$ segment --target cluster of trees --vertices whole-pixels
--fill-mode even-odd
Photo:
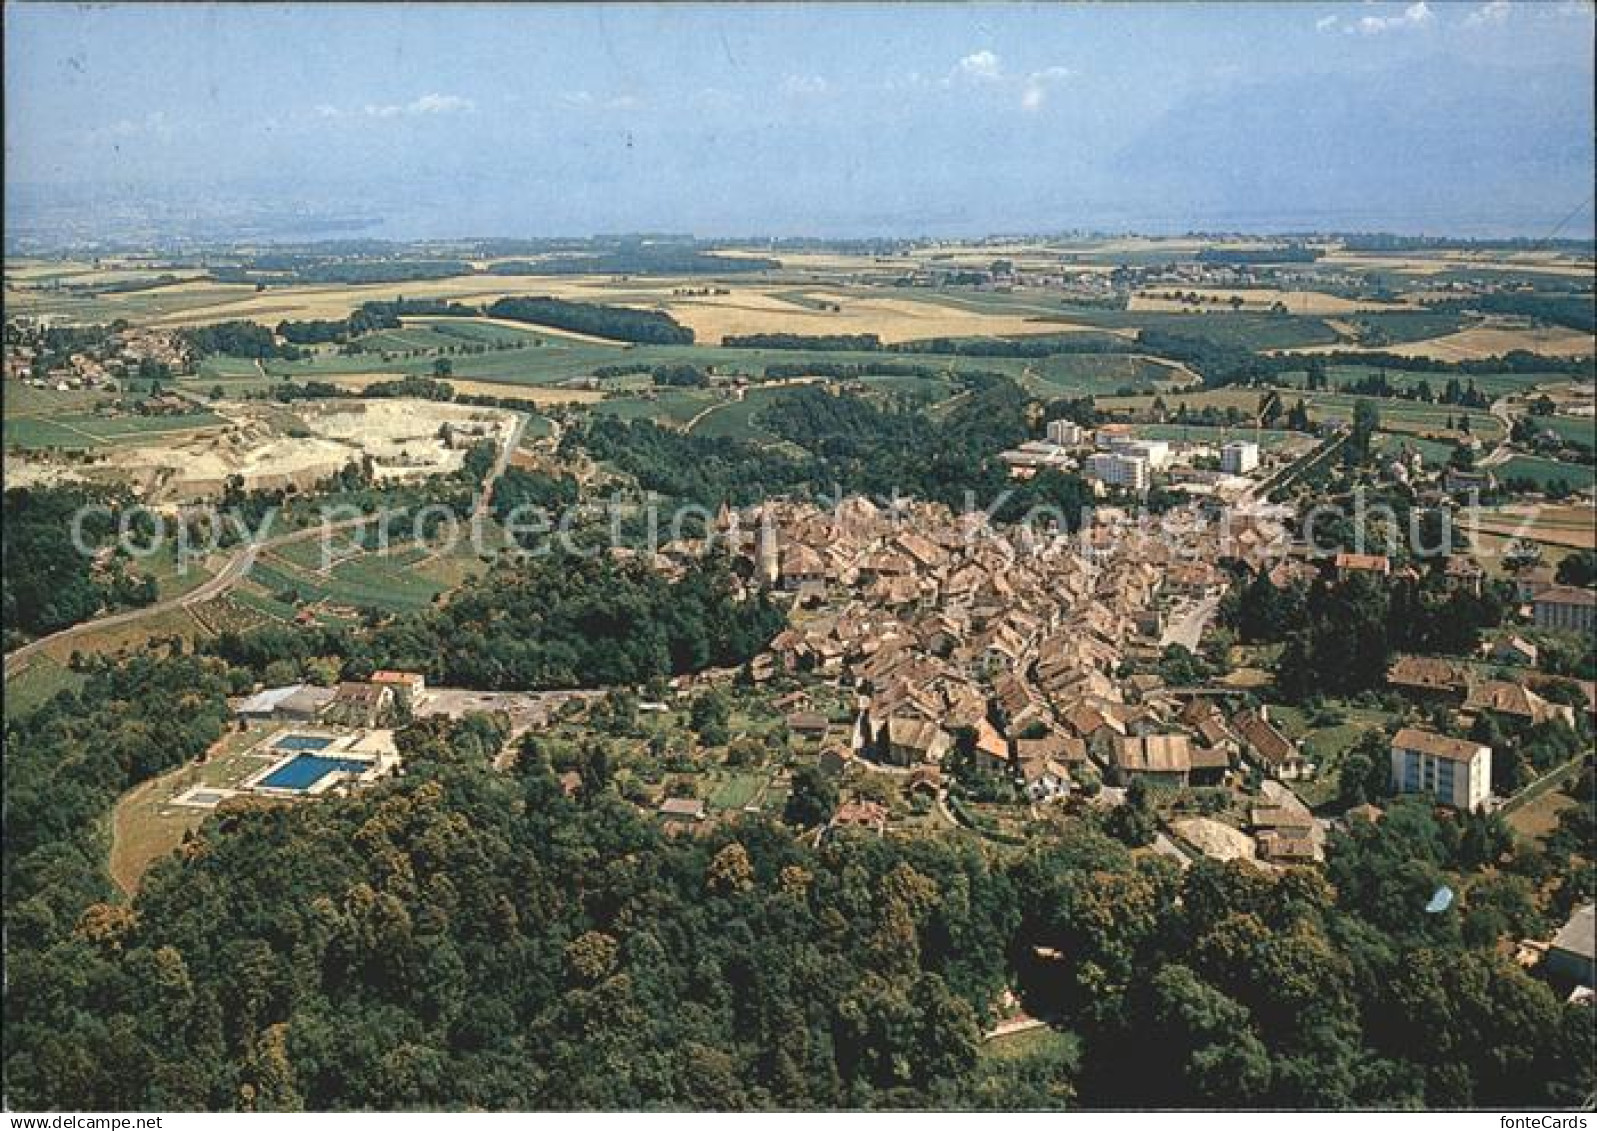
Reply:
[[[219,354],[245,358],[298,360],[303,353],[293,345],[279,345],[270,328],[248,320],[232,320],[205,326],[187,328],[181,331],[181,336],[193,351],[201,357]]]
[[[1222,616],[1243,643],[1284,643],[1276,674],[1277,689],[1289,701],[1301,701],[1318,696],[1352,694],[1381,687],[1394,653],[1472,654],[1483,630],[1499,624],[1505,605],[1493,588],[1478,597],[1464,587],[1449,588],[1426,575],[1419,580],[1398,579],[1386,584],[1359,573],[1340,581],[1322,578],[1309,585],[1297,583],[1279,589],[1264,572],[1233,588],[1222,601]]]
[[[1204,248],[1195,255],[1196,262],[1213,264],[1240,265],[1290,263],[1296,264],[1316,262],[1324,253],[1322,249],[1294,244],[1280,247],[1262,248]]]
[[[211,276],[220,282],[252,283],[258,286],[297,284],[377,284],[446,278],[474,273],[471,263],[457,260],[360,258],[350,259],[291,253],[271,253],[252,257],[241,263],[211,267]]]
[[[232,690],[226,666],[218,660],[146,652],[126,661],[93,665],[81,690],[63,692],[29,714],[6,714],[4,764],[6,815],[3,828],[7,961],[14,971],[18,958],[37,960],[31,949],[69,938],[85,908],[110,898],[105,818],[118,795],[138,783],[199,756],[224,733],[229,716],[225,698]],[[28,997],[7,993],[8,1028],[31,1013]],[[47,1044],[29,1049],[41,1071],[49,1068],[52,1050]]]
[[[699,366],[688,363],[655,365],[650,371],[652,383],[657,386],[672,387],[704,387],[710,384],[709,374]]]
[[[730,348],[781,350],[845,351],[863,352],[880,349],[882,345],[878,334],[855,334],[808,335],[788,333],[757,333],[745,335],[724,335],[721,345]]]
[[[675,581],[644,563],[554,552],[496,568],[453,593],[448,604],[399,617],[371,630],[292,631],[267,629],[244,634],[224,633],[205,645],[209,651],[272,682],[306,676],[329,663],[346,678],[360,678],[379,667],[421,671],[433,682],[491,690],[551,689],[644,682],[707,668],[740,666],[762,649],[782,626],[782,613],[762,597],[739,600],[725,560],[699,560]],[[532,489],[520,480],[514,490]]]
[[[695,340],[692,329],[681,325],[666,312],[569,301],[548,297],[505,297],[486,307],[488,316],[636,343],[664,345],[689,345]]]
[[[1037,359],[1053,356],[1079,354],[1103,354],[1136,352],[1134,344],[1117,335],[1089,332],[1075,332],[1061,335],[1031,335],[1015,338],[959,338],[941,337],[903,342],[886,347],[896,352],[942,354],[973,357],[999,357]]]
[[[373,383],[358,391],[350,390],[325,381],[285,381],[273,387],[272,395],[284,404],[299,400],[387,398],[416,398],[439,401],[451,401],[455,399],[454,388],[445,381],[421,376],[406,376],[392,380]]]
[[[672,837],[618,795],[601,749],[584,754],[580,789],[569,798],[536,741],[524,741],[510,773],[489,768],[506,736],[500,723],[428,719],[399,733],[405,776],[343,800],[226,807],[177,855],[153,867],[132,907],[111,904],[64,846],[8,889],[6,1075],[10,1100],[23,1108],[320,1110],[362,1108],[584,1109],[1222,1107],[1557,1107],[1580,1103],[1593,1084],[1590,1018],[1495,952],[1494,942],[1537,911],[1499,825],[1398,802],[1382,821],[1333,834],[1326,874],[1199,861],[1184,873],[1158,854],[1134,854],[1089,815],[1002,861],[965,840],[833,835],[816,844],[763,817],[721,824],[703,837]],[[981,1057],[981,1032],[1004,985],[1017,984],[1030,1011],[1064,1027],[1060,1039],[1014,1059]],[[129,667],[105,693],[164,703],[217,690],[207,667],[186,659],[159,673]],[[811,779],[793,793],[807,825],[836,803],[827,783]],[[1463,889],[1454,911],[1427,916],[1424,903],[1444,880]],[[78,760],[104,737],[63,732],[52,754]],[[60,712],[36,730],[46,736],[68,725]]]
[[[4,567],[0,572],[0,604],[6,649],[19,645],[28,638],[46,635],[90,618],[106,607],[148,605],[158,597],[154,578],[133,574],[124,557],[116,556],[97,567],[94,559],[75,545],[72,531],[76,515],[85,548],[112,547],[124,519],[120,509],[132,501],[116,493],[74,485],[51,488],[16,488],[5,491],[3,503]],[[149,513],[134,509],[127,518],[129,538],[146,545],[156,535]]]
[[[1450,377],[1439,396],[1433,391],[1428,381],[1422,380],[1412,384],[1393,385],[1384,368],[1355,381],[1343,382],[1337,391],[1355,395],[1413,400],[1425,403],[1439,403],[1481,409],[1490,408],[1490,399],[1477,388],[1473,378],[1462,384],[1457,377]]]
[[[578,481],[569,475],[541,472],[509,465],[494,484],[491,502],[494,515],[502,523],[508,522],[517,509],[530,506],[552,515],[575,504],[580,496]]]
[[[1501,291],[1445,301],[1433,305],[1433,309],[1459,311],[1472,310],[1494,314],[1525,317],[1590,333],[1597,329],[1597,305],[1592,292],[1557,294],[1539,292]]]
[[[786,391],[756,415],[758,426],[808,453],[803,458],[747,441],[699,436],[661,428],[651,422],[597,417],[583,431],[569,430],[562,444],[584,448],[595,458],[631,475],[642,489],[712,507],[724,501],[742,503],[773,495],[819,491],[889,495],[896,489],[900,494],[963,506],[967,490],[983,501],[997,498],[1009,486],[1008,473],[995,455],[1029,437],[1034,403],[1012,379],[1000,374],[968,372],[956,374],[968,391],[940,418],[866,397],[809,386]]]

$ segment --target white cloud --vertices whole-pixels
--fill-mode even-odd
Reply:
[[[1020,107],[1027,112],[1034,112],[1042,108],[1046,101],[1051,88],[1069,77],[1071,73],[1067,68],[1060,66],[1053,66],[1032,73],[1026,78],[1021,97]]]
[[[1434,20],[1434,16],[1425,0],[1417,0],[1403,9],[1401,13],[1390,16],[1365,16],[1347,27],[1349,34],[1356,30],[1360,34],[1369,35],[1380,34],[1389,31],[1422,28],[1430,25]]]
[[[977,81],[992,81],[1002,77],[1002,67],[1000,58],[992,51],[984,49],[960,58],[955,71],[963,76]]]
[[[424,94],[409,102],[384,104],[369,103],[354,110],[346,110],[331,104],[319,104],[311,111],[315,116],[325,119],[338,119],[348,117],[364,117],[374,119],[394,119],[404,117],[433,116],[472,112],[476,108],[474,100],[456,95],[432,92]]]
[[[1339,16],[1335,14],[1331,14],[1318,19],[1315,24],[1316,30],[1323,32],[1333,29],[1339,23]]]
[[[788,75],[782,85],[783,92],[792,96],[819,96],[828,93],[831,89],[828,80],[818,75]]]
[[[430,93],[421,96],[406,107],[405,112],[415,114],[442,114],[458,112],[469,112],[475,109],[475,104],[472,100],[459,96]]]
[[[1471,27],[1477,27],[1500,24],[1508,18],[1511,8],[1509,0],[1493,0],[1470,13],[1464,21],[1465,25]]]

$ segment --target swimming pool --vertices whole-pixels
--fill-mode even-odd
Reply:
[[[275,742],[274,748],[285,751],[316,751],[324,749],[332,744],[334,739],[328,737],[297,734],[291,734],[283,737]]]
[[[340,771],[346,771],[358,775],[371,767],[372,763],[364,760],[321,756],[302,753],[278,767],[265,777],[255,783],[258,787],[302,791],[309,790],[329,774]]]

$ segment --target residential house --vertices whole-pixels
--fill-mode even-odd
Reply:
[[[1265,713],[1244,711],[1237,714],[1232,721],[1234,730],[1239,737],[1241,753],[1255,762],[1266,773],[1280,780],[1294,780],[1313,775],[1314,765],[1297,746],[1270,723]]]
[[[1226,749],[1198,744],[1191,747],[1189,784],[1196,787],[1209,787],[1222,786],[1232,765],[1231,756]]]
[[[1418,698],[1462,700],[1468,691],[1468,670],[1462,666],[1446,660],[1430,657],[1404,655],[1396,658],[1387,672],[1387,683],[1395,689]]]
[[[1544,959],[1548,973],[1559,980],[1576,986],[1597,987],[1597,918],[1597,904],[1588,903],[1576,909],[1569,920],[1554,937]]]
[[[1485,571],[1479,563],[1467,555],[1450,555],[1446,560],[1444,571],[1444,580],[1447,588],[1464,590],[1476,596],[1481,595],[1485,576]]]
[[[984,718],[977,722],[973,755],[974,764],[979,770],[990,773],[1009,775],[1013,767],[1009,742]]]
[[[887,719],[880,732],[879,744],[883,759],[892,765],[909,766],[925,762],[940,762],[952,745],[952,739],[938,724],[928,719],[904,716],[894,716]]]
[[[1394,737],[1391,748],[1391,765],[1394,788],[1399,793],[1430,793],[1441,802],[1463,810],[1474,810],[1483,806],[1491,793],[1491,747],[1478,743],[1449,737],[1413,727],[1405,727]]]
[[[1535,667],[1539,659],[1539,648],[1534,644],[1517,635],[1500,639],[1491,645],[1488,655],[1491,660],[1497,663],[1529,667]]]
[[[829,721],[826,715],[813,711],[799,711],[787,715],[785,720],[789,733],[795,737],[805,741],[820,741],[825,737],[829,729]]]
[[[1472,686],[1463,706],[1465,712],[1476,714],[1484,712],[1508,717],[1525,724],[1536,724],[1560,719],[1573,729],[1575,722],[1574,710],[1567,705],[1552,703],[1520,684],[1491,679]]]
[[[1070,786],[1070,772],[1066,765],[1052,758],[1033,756],[1020,756],[1017,762],[1018,770],[1022,785],[1028,797],[1034,801],[1048,800],[1068,793]]]
[[[1153,735],[1119,737],[1114,744],[1111,771],[1117,784],[1127,785],[1140,777],[1151,784],[1182,786],[1187,784],[1191,767],[1191,739],[1182,733]]]
[[[855,828],[873,832],[880,836],[885,832],[889,814],[887,809],[878,802],[866,800],[852,800],[840,804],[828,825],[828,832],[849,828]]]
[[[1529,604],[1541,593],[1557,586],[1555,569],[1548,565],[1535,564],[1522,566],[1515,570],[1512,576],[1516,591],[1516,598],[1522,604]]]
[[[1390,559],[1382,555],[1347,552],[1340,552],[1334,557],[1333,565],[1337,578],[1342,581],[1356,574],[1362,574],[1383,579],[1389,576],[1391,569]]]
[[[706,818],[706,807],[703,799],[691,798],[668,798],[659,805],[657,812],[661,819],[670,824],[682,824],[700,822]]]
[[[413,708],[426,690],[425,678],[423,673],[404,671],[378,670],[371,675],[370,682],[375,685],[392,687],[397,701],[408,708]]]

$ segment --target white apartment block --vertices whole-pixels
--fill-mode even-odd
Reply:
[[[1533,599],[1534,624],[1539,628],[1590,634],[1597,625],[1597,595],[1591,591],[1567,586],[1554,586],[1535,595]]]
[[[1409,726],[1399,731],[1391,745],[1391,764],[1394,787],[1401,794],[1428,793],[1440,802],[1461,810],[1477,810],[1487,801],[1491,786],[1491,748],[1476,742],[1452,738]]]
[[[1046,439],[1055,444],[1067,447],[1073,447],[1081,444],[1083,437],[1083,429],[1073,421],[1063,419],[1048,421],[1046,428]]]
[[[1139,492],[1146,492],[1150,485],[1150,465],[1147,459],[1139,455],[1123,454],[1119,451],[1094,453],[1087,458],[1085,469],[1087,478],[1112,486]]]
[[[1220,456],[1221,470],[1231,475],[1244,475],[1260,466],[1260,452],[1258,443],[1250,441],[1232,441],[1222,447]]]
[[[1151,470],[1163,470],[1172,462],[1171,445],[1166,441],[1126,437],[1117,437],[1111,440],[1110,452],[1126,457],[1136,457],[1145,460]]]

